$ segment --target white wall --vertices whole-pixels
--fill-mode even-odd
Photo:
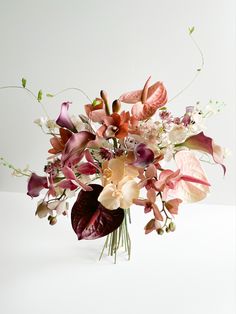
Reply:
[[[97,96],[100,89],[106,89],[113,98],[117,97],[123,92],[140,86],[151,73],[154,80],[163,80],[171,97],[188,82],[199,65],[200,59],[187,34],[188,26],[196,25],[195,37],[204,51],[206,66],[197,82],[170,106],[180,112],[186,105],[190,105],[199,100],[205,104],[210,98],[223,101],[228,104],[223,113],[209,120],[207,133],[215,138],[218,143],[229,148],[233,154],[227,161],[228,174],[223,180],[221,169],[217,166],[207,167],[212,186],[212,192],[206,202],[231,204],[235,202],[235,34],[235,2],[231,0],[170,1],[152,0],[133,1],[129,0],[73,1],[34,1],[6,1],[0,0],[0,38],[1,42],[0,59],[0,85],[17,84],[24,75],[28,80],[28,85],[35,91],[41,88],[45,91],[54,92],[66,87],[75,86],[82,88],[93,98]],[[11,162],[22,167],[28,162],[33,169],[40,171],[47,155],[48,140],[32,122],[36,118],[42,115],[41,107],[29,96],[20,90],[0,91],[0,155],[4,155]],[[71,92],[50,102],[46,107],[51,115],[56,117],[62,100],[70,100],[74,102],[72,113],[82,112],[85,99],[79,94]],[[0,190],[9,191],[26,191],[25,180],[11,177],[7,169],[0,168]]]

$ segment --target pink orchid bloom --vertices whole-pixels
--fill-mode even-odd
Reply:
[[[198,150],[205,152],[211,155],[216,163],[221,165],[225,175],[226,169],[226,168],[224,164],[223,165],[224,159],[223,150],[219,145],[215,144],[212,138],[205,136],[203,132],[200,133],[192,136],[186,139],[185,142],[181,143],[181,146],[185,146],[189,148],[189,149]]]
[[[166,202],[165,201],[165,206],[168,211],[172,214],[174,215],[175,213],[175,215],[178,214],[178,208],[180,204],[181,202],[182,204],[182,200],[178,198],[174,198],[176,199],[172,199]]]
[[[140,188],[144,187],[148,190],[152,188],[156,189],[155,188],[155,184],[157,176],[157,170],[154,164],[150,164],[145,171],[142,168],[140,171],[139,177],[141,180],[139,184]]]
[[[48,188],[48,182],[47,177],[43,176],[39,176],[35,173],[32,173],[32,174],[28,182],[28,190],[27,195],[31,196],[32,198],[35,197],[39,196],[40,191],[45,188]]]
[[[70,106],[71,102],[63,102],[61,106],[61,111],[59,116],[56,121],[57,124],[62,127],[71,130],[73,132],[77,132],[77,131],[71,120],[71,119],[68,114],[69,104]]]
[[[79,186],[85,191],[92,191],[92,190],[91,186],[89,186],[85,184],[80,180],[77,178],[73,170],[67,166],[65,166],[62,170],[63,173],[66,178],[66,180],[68,180],[72,181],[73,184]]]
[[[111,116],[106,116],[104,119],[103,124],[97,131],[97,133],[99,137],[112,138],[117,137],[115,138],[121,139],[127,136],[128,134],[128,124],[130,117],[130,116],[129,112],[122,111],[120,114],[115,112],[110,115]]]
[[[144,86],[142,90],[138,90],[126,93],[120,96],[119,99],[122,102],[130,104],[133,104],[132,111],[131,109],[132,114],[136,119],[140,120],[144,120],[148,119],[155,114],[158,108],[162,107],[167,101],[167,92],[162,82],[157,82],[150,86],[149,85],[151,77],[149,77]]]
[[[157,231],[160,227],[161,229],[161,223],[157,220],[153,218],[154,219],[152,219],[148,222],[144,228],[145,232],[145,234],[148,234],[155,230]]]
[[[135,204],[140,206],[144,206],[144,212],[147,213],[153,210],[154,215],[156,219],[162,221],[163,219],[163,218],[158,207],[155,202],[156,202],[157,195],[156,197],[156,191],[153,189],[149,189],[147,192],[147,199],[136,199],[132,202]]]
[[[72,165],[76,163],[80,160],[82,159],[84,150],[89,142],[94,140],[95,139],[95,135],[90,132],[86,131],[82,131],[77,133],[73,134],[67,142],[63,151],[61,160],[63,165]]]

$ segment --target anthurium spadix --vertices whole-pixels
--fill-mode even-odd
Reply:
[[[139,120],[144,120],[148,119],[155,114],[158,108],[162,107],[166,104],[167,100],[167,92],[162,82],[157,82],[150,86],[150,81],[151,77],[149,77],[144,86],[142,90],[138,90],[129,92],[123,94],[119,97],[119,101],[130,104],[133,104],[131,111],[134,117]]]

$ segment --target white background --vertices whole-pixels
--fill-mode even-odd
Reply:
[[[225,179],[219,166],[206,166],[213,191],[204,202],[222,204],[235,204],[235,57],[235,4],[234,0],[174,1],[132,1],[128,0],[114,1],[24,1],[4,1],[0,0],[0,36],[1,40],[0,63],[0,85],[19,85],[22,77],[27,78],[29,87],[36,92],[42,88],[44,92],[55,92],[66,87],[79,87],[85,90],[92,99],[98,96],[100,89],[107,89],[111,99],[116,98],[123,92],[142,87],[148,76],[153,75],[153,81],[162,80],[167,87],[170,99],[189,82],[200,64],[200,57],[188,35],[188,27],[194,25],[196,29],[194,35],[205,54],[205,69],[194,85],[169,106],[175,113],[182,114],[185,106],[194,104],[199,100],[203,105],[210,99],[223,101],[228,105],[223,112],[207,121],[208,129],[206,133],[214,138],[216,142],[230,149],[232,154],[226,161],[228,171]],[[0,153],[19,168],[28,164],[41,174],[49,146],[49,140],[32,121],[43,115],[40,105],[22,90],[1,90],[0,95]],[[47,108],[51,116],[57,118],[62,100],[74,101],[70,111],[76,114],[83,112],[83,105],[87,100],[77,92],[69,92],[48,102]],[[0,191],[26,191],[26,183],[24,179],[12,178],[7,169],[0,168]]]

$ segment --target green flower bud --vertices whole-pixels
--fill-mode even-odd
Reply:
[[[166,227],[165,231],[168,233],[171,231],[169,227]]]
[[[176,227],[174,223],[172,222],[169,224],[169,228],[171,232],[175,231]]]
[[[49,224],[51,225],[55,225],[57,222],[57,218],[55,217],[51,217],[50,221],[49,219]]]

